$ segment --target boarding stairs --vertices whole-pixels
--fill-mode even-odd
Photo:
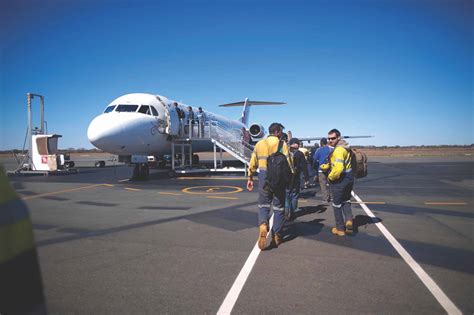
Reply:
[[[214,170],[217,171],[217,150],[219,147],[220,153],[220,165],[222,168],[222,150],[229,153],[233,157],[242,162],[245,166],[245,172],[249,164],[251,155],[253,151],[253,145],[243,140],[237,133],[226,128],[219,121],[207,121],[203,124],[198,124],[200,123],[182,125],[179,134],[172,139],[172,158],[174,159],[175,152],[179,152],[179,148],[182,155],[189,154],[190,165],[192,165],[192,142],[197,142],[202,141],[211,142],[214,146]],[[181,160],[181,167],[185,166],[184,159]],[[172,164],[174,169],[175,164],[173,160]]]

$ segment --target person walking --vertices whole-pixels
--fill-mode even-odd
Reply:
[[[284,128],[280,123],[272,123],[269,127],[269,137],[258,141],[251,156],[248,174],[247,188],[250,192],[254,189],[253,178],[259,168],[258,179],[258,220],[259,228],[258,245],[261,250],[265,249],[267,245],[267,234],[269,230],[270,207],[272,207],[274,219],[272,229],[272,245],[277,246],[282,243],[281,230],[284,223],[284,211],[286,187],[275,189],[271,189],[267,179],[267,158],[271,155],[277,152],[281,152],[286,157],[288,165],[292,171],[292,161],[286,143],[280,139]]]
[[[351,158],[348,150],[349,146],[347,142],[341,138],[341,134],[338,129],[333,129],[328,132],[328,138],[330,146],[334,147],[334,150],[330,156],[329,160],[329,164],[322,164],[322,169],[329,169],[328,180],[331,193],[333,199],[332,204],[334,212],[336,226],[332,228],[331,232],[336,235],[341,236],[353,233],[353,218],[350,200],[354,182],[354,178],[351,166]]]
[[[309,177],[306,158],[305,159],[304,153],[299,150],[300,142],[298,138],[293,138],[289,140],[290,152],[293,162],[293,167],[295,172],[291,183],[287,191],[285,206],[285,212],[288,220],[291,221],[295,219],[295,213],[298,209],[298,200],[301,188],[301,174],[305,175],[304,176],[304,186],[307,187],[309,179]]]
[[[328,158],[333,148],[329,147],[328,143],[326,138],[322,138],[320,141],[320,146],[314,154],[313,158],[314,168],[318,173],[318,181],[320,186],[321,192],[321,197],[324,202],[330,202],[331,199],[328,187],[328,182],[327,180],[328,172],[321,169],[321,165],[328,163]]]

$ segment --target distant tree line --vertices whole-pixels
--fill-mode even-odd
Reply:
[[[409,146],[376,146],[372,145],[362,146],[350,146],[354,148],[367,149],[379,150],[390,149],[416,149],[420,148],[433,149],[465,149],[474,148],[474,144],[468,145],[431,145]],[[98,149],[92,149],[78,148],[78,149],[70,147],[66,149],[58,149],[59,153],[107,153],[103,151]],[[14,153],[16,154],[24,152],[18,149],[13,149],[11,150],[0,150],[0,154],[9,154]],[[310,148],[312,145],[304,147]],[[23,151],[27,153],[27,150]]]

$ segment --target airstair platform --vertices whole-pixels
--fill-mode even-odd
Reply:
[[[227,129],[216,121],[207,121],[203,124],[187,124],[181,126],[179,134],[172,139],[172,171],[176,174],[188,174],[207,171],[210,172],[243,172],[247,173],[247,170],[253,150],[253,146],[249,143],[243,140],[240,130],[231,130]],[[205,169],[196,167],[199,161],[197,157],[193,153],[193,146],[196,146],[213,148],[213,155],[214,167]],[[243,167],[239,169],[234,167],[228,168],[224,168],[222,156],[223,151],[227,152],[233,157],[243,163]]]

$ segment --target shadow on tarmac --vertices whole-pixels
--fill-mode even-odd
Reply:
[[[356,215],[353,221],[354,234],[358,233],[358,229],[360,226],[364,226],[367,227],[367,225],[382,222],[382,219],[378,218],[379,217],[372,218],[366,215]]]
[[[287,243],[293,240],[298,237],[307,237],[311,238],[318,234],[323,230],[324,224],[322,223],[326,219],[315,219],[308,222],[296,222],[285,225],[282,231],[283,237],[283,242]],[[316,207],[311,207],[314,208]]]

